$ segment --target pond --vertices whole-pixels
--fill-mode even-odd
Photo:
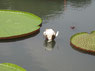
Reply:
[[[77,50],[73,49],[70,45],[70,38],[73,34],[81,32],[86,32],[90,33],[91,31],[95,30],[95,0],[0,0],[0,9],[17,10],[24,11],[36,14],[37,15],[43,19],[42,26],[39,33],[32,37],[33,36],[26,38],[22,39],[13,41],[8,41],[6,42],[0,41],[0,63],[4,63],[7,62],[16,64],[24,68],[28,71],[87,71],[94,70],[95,68],[95,56],[91,54],[87,54]],[[59,31],[59,35],[58,36],[53,43],[49,44],[44,41],[43,32],[46,28],[52,28],[56,31]],[[70,28],[74,26],[75,27],[74,29]]]

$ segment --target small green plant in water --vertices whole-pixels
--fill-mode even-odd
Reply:
[[[1,63],[0,66],[0,71],[27,71],[25,69],[17,65],[10,63]]]
[[[85,32],[79,33],[76,34],[71,37],[70,42],[73,47],[78,48],[84,50],[88,52],[95,52],[95,31],[91,32],[90,34]]]

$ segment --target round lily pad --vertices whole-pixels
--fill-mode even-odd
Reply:
[[[82,50],[84,50],[88,52],[95,52],[95,31],[91,32],[90,34],[85,32],[79,33],[76,34],[71,37],[70,42],[73,47],[78,48]]]
[[[0,66],[0,71],[27,71],[25,69],[17,65],[10,63],[1,63]]]
[[[42,22],[41,18],[31,13],[18,11],[6,10],[0,10],[0,39],[7,39],[19,37],[31,34],[35,32],[40,29],[40,26],[39,26]]]

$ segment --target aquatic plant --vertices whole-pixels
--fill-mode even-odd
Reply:
[[[1,63],[0,66],[0,71],[27,71],[25,69],[15,64],[9,63]]]
[[[78,33],[72,36],[70,40],[70,44],[74,47],[88,52],[95,52],[95,31],[94,31],[90,33],[83,32],[79,33]]]
[[[31,13],[18,11],[8,10],[0,10],[0,39],[7,39],[21,37],[23,36],[32,34],[40,29],[40,26],[39,26],[42,22],[41,18]]]

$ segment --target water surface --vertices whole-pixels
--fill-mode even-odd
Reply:
[[[71,47],[69,42],[70,40],[70,38],[73,34],[81,32],[90,32],[94,30],[95,30],[95,0],[0,0],[0,9],[17,10],[24,11],[28,12],[33,13],[41,17],[43,20],[42,26],[39,33],[33,37],[30,37],[26,39],[16,41],[6,42],[0,42],[0,62],[3,63],[8,62],[16,64],[26,69],[28,70],[26,71],[90,71],[95,69],[95,56],[90,54],[83,53],[76,50]],[[49,44],[45,42],[42,33],[43,35],[43,31],[47,28],[51,28],[55,29],[55,31],[59,30],[59,36],[56,38],[54,42]],[[75,29],[71,29],[72,26],[75,26]]]

